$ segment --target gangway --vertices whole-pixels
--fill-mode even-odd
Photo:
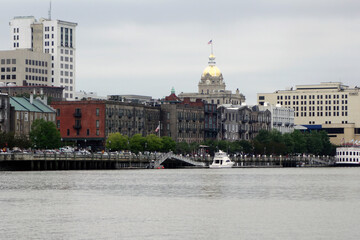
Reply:
[[[164,162],[168,159],[174,159],[179,161],[184,162],[192,166],[199,167],[206,167],[206,163],[202,162],[195,161],[189,158],[185,157],[181,155],[174,154],[173,152],[169,152],[162,155],[156,160],[154,162],[152,167],[155,168],[159,168],[162,164]]]

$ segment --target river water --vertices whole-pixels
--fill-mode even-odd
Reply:
[[[0,239],[208,239],[360,239],[358,228],[360,217],[360,168],[296,168],[254,169],[184,169],[136,170],[78,171],[6,172],[0,172]]]

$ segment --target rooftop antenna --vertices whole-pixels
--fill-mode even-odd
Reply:
[[[50,2],[50,6],[48,12],[48,19],[51,20],[51,0]]]

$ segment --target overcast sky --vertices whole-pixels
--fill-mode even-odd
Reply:
[[[158,98],[169,95],[171,88],[175,87],[176,93],[185,92],[195,92],[203,70],[207,65],[210,48],[207,42],[213,40],[217,65],[222,72],[228,90],[235,91],[237,87],[245,96],[248,104],[256,104],[256,93],[269,92],[302,84],[314,84],[327,81],[340,81],[349,86],[360,85],[360,0],[354,0],[204,0],[52,0],[52,18],[78,23],[76,34],[77,61],[76,90],[95,91],[98,95],[119,94],[138,94],[151,96]],[[48,16],[49,1],[41,0],[2,0],[0,19],[0,50],[10,49],[10,32],[8,23],[15,16],[33,16],[37,18]]]

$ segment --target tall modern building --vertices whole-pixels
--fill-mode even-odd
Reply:
[[[76,71],[75,65],[76,61],[76,36],[75,32],[77,23],[41,18],[37,20],[32,16],[27,16],[23,17],[15,17],[10,22],[10,33],[12,45],[12,49],[31,49],[35,52],[41,52],[51,54],[51,82],[52,86],[60,87],[64,87],[63,97],[69,100],[73,100],[75,97],[75,85],[76,79],[75,75]]]

